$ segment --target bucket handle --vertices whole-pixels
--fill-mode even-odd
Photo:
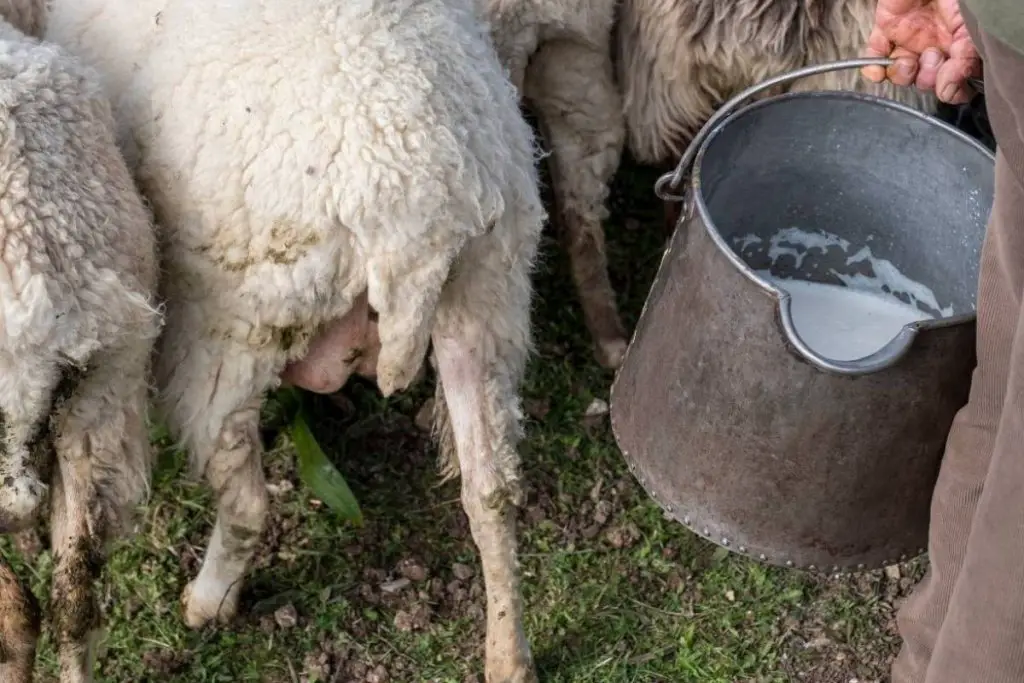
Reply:
[[[775,86],[807,77],[835,71],[872,66],[890,66],[895,60],[887,58],[858,58],[804,67],[793,71],[775,76],[742,91],[730,99],[712,115],[694,137],[680,159],[674,171],[665,174],[656,181],[653,192],[664,201],[685,202],[685,196],[674,194],[673,191],[679,188],[698,151],[719,122],[731,115],[738,106],[751,97]]]

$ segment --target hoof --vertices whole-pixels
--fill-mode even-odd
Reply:
[[[595,356],[599,364],[606,369],[616,370],[621,366],[629,343],[624,339],[620,338],[604,340],[599,342],[595,351]]]
[[[381,393],[386,399],[395,393],[406,390],[415,380],[421,364],[415,365],[410,364],[398,365],[387,364],[386,360],[378,363],[376,373],[376,382]]]
[[[192,629],[199,629],[209,624],[216,622],[223,624],[228,622],[234,618],[238,610],[239,590],[234,588],[225,591],[197,591],[197,581],[193,580],[185,588],[181,597],[181,605],[183,618],[187,626]]]
[[[33,526],[38,516],[47,488],[35,477],[26,473],[18,476],[7,476],[0,488],[0,533],[6,534],[22,531]]]
[[[513,667],[504,666],[500,667],[494,667],[500,671],[494,672],[489,670],[485,677],[486,683],[538,683],[538,678],[531,662],[524,665]]]

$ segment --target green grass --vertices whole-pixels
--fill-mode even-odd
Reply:
[[[243,595],[242,613],[231,626],[199,632],[187,631],[179,616],[178,595],[196,569],[214,517],[207,487],[187,479],[181,455],[164,448],[151,502],[141,517],[138,535],[114,552],[101,593],[108,624],[99,659],[98,680],[116,682],[171,680],[187,682],[391,681],[465,683],[481,672],[483,602],[477,560],[454,482],[438,487],[433,450],[413,419],[429,391],[428,385],[386,402],[368,384],[354,383],[345,389],[346,406],[322,398],[311,403],[310,423],[317,439],[348,480],[366,519],[360,530],[342,524],[300,484],[281,420],[267,408],[265,472],[274,490],[272,519]],[[544,245],[535,311],[539,353],[531,365],[525,392],[531,415],[522,455],[529,494],[520,529],[528,631],[543,682],[553,683],[810,681],[816,683],[883,680],[896,643],[892,624],[893,604],[921,573],[917,564],[904,567],[902,578],[880,573],[828,580],[759,565],[716,549],[665,518],[629,476],[605,422],[585,424],[581,417],[593,397],[607,398],[611,377],[594,364],[562,252],[550,239]],[[661,254],[661,208],[652,195],[653,174],[627,166],[616,184],[608,233],[613,274],[630,325],[635,321]],[[31,569],[19,563],[40,596],[45,595],[51,561],[45,550]],[[48,639],[39,652],[42,669],[51,677],[56,667]],[[413,581],[394,595],[380,589],[404,572]]]

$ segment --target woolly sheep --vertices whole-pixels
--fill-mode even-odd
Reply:
[[[3,427],[0,467],[0,533],[26,530],[36,521],[49,489],[51,546],[55,559],[51,604],[62,683],[90,681],[91,645],[100,618],[92,583],[101,568],[107,543],[115,534],[126,531],[131,512],[147,492],[151,462],[146,419],[149,360],[161,319],[152,302],[158,270],[152,222],[116,144],[112,114],[95,73],[55,46],[42,43],[0,19],[0,385],[0,423]],[[0,566],[1,681],[31,681],[40,620],[36,598],[8,566]],[[42,5],[1,3],[0,13],[29,33],[41,29]]]
[[[486,676],[489,683],[536,681],[530,650],[523,631],[513,508],[522,498],[516,442],[522,428],[518,392],[530,344],[531,269],[545,217],[539,194],[534,139],[471,0],[232,0],[56,0],[49,21],[48,37],[69,47],[101,71],[123,127],[122,141],[164,234],[166,329],[160,344],[156,373],[164,416],[218,496],[218,519],[200,571],[183,593],[185,619],[192,628],[235,615],[242,580],[264,525],[267,506],[257,425],[261,399],[289,362],[302,358],[317,330],[354,314],[353,328],[365,330],[368,308],[377,313],[377,382],[385,396],[408,385],[420,367],[431,339],[439,378],[436,422],[446,474],[462,473],[462,500],[480,553],[487,594]]]
[[[610,181],[618,169],[626,134],[620,93],[615,81],[611,46],[617,0],[479,0],[491,25],[491,31],[498,53],[537,119],[539,129],[550,151],[549,167],[554,201],[554,217],[569,256],[571,270],[586,325],[594,343],[596,360],[605,368],[619,367],[627,344],[607,266],[603,221],[609,216],[606,207]]]
[[[805,66],[858,57],[873,25],[876,0],[737,0],[729,3],[718,0],[623,0],[618,31],[618,79],[623,91],[629,150],[640,162],[672,167],[699,128],[725,100],[746,88],[778,74]],[[800,80],[785,88],[791,91],[822,90],[850,90],[871,93],[904,103],[930,113],[935,111],[936,99],[912,88],[873,84],[860,77],[858,70],[845,70]],[[666,218],[670,227],[674,226],[678,205],[673,205]]]

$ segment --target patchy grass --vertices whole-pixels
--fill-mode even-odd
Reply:
[[[476,556],[454,482],[438,487],[433,450],[414,420],[429,387],[385,402],[370,385],[354,382],[338,398],[314,401],[311,424],[322,446],[344,473],[362,507],[367,524],[359,530],[343,526],[299,484],[289,444],[272,404],[266,411],[266,469],[274,513],[243,596],[242,614],[230,627],[191,633],[179,618],[178,595],[195,572],[213,521],[213,506],[205,486],[187,480],[181,455],[164,448],[152,503],[144,510],[137,537],[114,552],[102,593],[108,624],[99,659],[99,680],[112,682],[181,681],[190,683],[327,681],[464,683],[481,680],[483,593]],[[808,681],[819,683],[884,680],[894,647],[893,604],[921,574],[917,563],[892,572],[828,580],[763,566],[718,550],[666,519],[629,476],[605,422],[581,419],[592,398],[607,398],[611,377],[594,364],[562,253],[550,239],[545,245],[536,310],[539,355],[532,363],[525,392],[530,419],[523,457],[530,499],[521,516],[521,546],[529,633],[543,681],[550,683],[690,682],[705,683]],[[636,318],[659,259],[662,239],[660,208],[651,191],[655,175],[626,165],[615,190],[609,236],[614,279],[630,323]],[[44,596],[52,561],[45,549],[32,568],[17,564]],[[52,649],[45,640],[39,657],[48,676],[56,669]]]

